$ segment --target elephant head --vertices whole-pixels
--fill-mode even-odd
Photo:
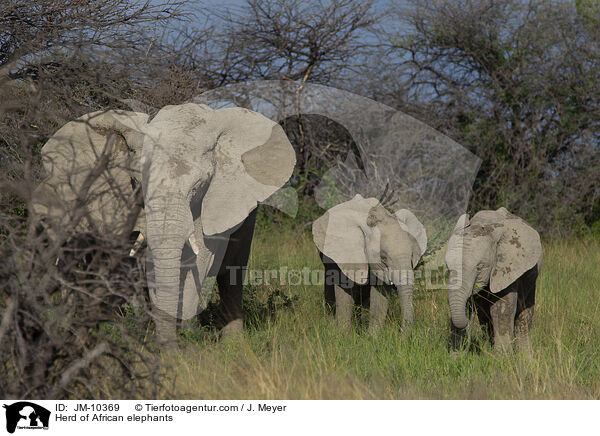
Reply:
[[[427,239],[425,228],[411,212],[405,209],[398,210],[392,215],[374,198],[364,198],[357,194],[353,199],[333,207],[313,223],[313,233],[314,241],[320,251],[337,263],[344,275],[357,284],[367,284],[370,270],[381,282],[397,287],[401,300],[403,320],[410,323],[412,319],[412,292],[414,281],[413,270],[426,249]]]
[[[49,139],[42,149],[42,162],[45,174],[45,179],[34,192],[32,206],[34,212],[45,217],[49,221],[51,234],[55,234],[57,229],[65,224],[64,219],[85,205],[84,218],[78,228],[95,228],[102,233],[123,231],[135,196],[133,180],[140,179],[139,161],[142,153],[145,128],[149,115],[137,112],[111,110],[104,112],[96,112],[88,114],[66,124]],[[143,219],[141,214],[133,230],[141,230]],[[73,207],[79,203],[80,207]]]
[[[229,233],[244,221],[259,202],[263,201],[284,185],[291,175],[295,164],[295,153],[283,130],[278,124],[255,112],[240,108],[213,110],[206,106],[192,103],[162,108],[147,127],[141,164],[142,170],[147,239],[153,260],[154,282],[155,291],[151,294],[153,302],[157,307],[173,316],[178,315],[181,252],[188,238],[194,233],[196,245],[202,245],[202,236],[207,236],[228,238]]]
[[[55,217],[59,221],[78,199],[79,192],[104,156],[111,163],[90,188],[85,203],[94,222],[108,231],[123,223],[129,209],[125,200],[133,194],[134,186],[142,186],[144,213],[134,229],[144,232],[153,259],[154,289],[151,295],[154,305],[173,316],[178,314],[181,251],[188,239],[195,252],[204,249],[197,258],[211,265],[214,259],[203,244],[202,235],[225,239],[262,202],[284,185],[291,175],[295,164],[295,152],[283,130],[277,123],[255,112],[240,108],[213,110],[207,106],[190,103],[163,107],[150,122],[147,114],[114,110],[89,114],[67,124],[56,133],[43,148],[44,164],[48,176],[38,189],[34,208],[38,213]],[[208,273],[209,265],[202,272]]]
[[[452,321],[455,328],[464,329],[468,323],[466,312],[466,302],[474,292],[478,293],[481,289],[488,288],[493,293],[498,293],[513,283],[523,274],[535,266],[541,267],[542,251],[539,234],[523,220],[503,207],[495,211],[480,211],[470,220],[467,214],[460,217],[449,240],[445,260],[450,273],[448,295]]]

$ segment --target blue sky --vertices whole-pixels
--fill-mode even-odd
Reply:
[[[185,2],[187,3],[189,10],[198,10],[204,8],[221,8],[219,9],[234,8],[244,6],[247,2],[244,0],[189,0]],[[386,0],[376,0],[374,5],[376,9],[387,2]],[[159,4],[167,0],[152,0],[152,3]]]

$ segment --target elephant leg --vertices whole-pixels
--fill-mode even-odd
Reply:
[[[196,260],[196,256],[188,243],[185,243],[182,251],[180,277],[180,292],[181,308],[180,315],[184,319],[188,319],[196,315],[199,303],[199,296],[200,294],[197,288],[196,277],[197,273]]]
[[[513,291],[500,298],[491,305],[490,312],[494,329],[494,349],[497,351],[508,351],[514,336],[515,317],[517,305],[517,292]]]
[[[177,347],[177,337],[176,333],[177,319],[155,306],[152,309],[152,317],[154,320],[156,327],[156,331],[159,343],[168,349],[173,349]]]
[[[221,332],[223,337],[238,335],[243,332],[242,292],[245,276],[245,268],[248,262],[256,215],[256,208],[246,219],[239,228],[232,233],[225,253],[219,274],[217,276],[217,282],[219,290],[221,312],[225,325]]]
[[[352,313],[354,305],[354,300],[352,295],[336,284],[334,289],[336,302],[336,318],[337,324],[341,327],[346,330],[350,328],[351,324]]]
[[[490,311],[493,297],[490,293],[485,291],[481,291],[481,292],[473,297],[474,302],[478,320],[480,325],[491,341],[493,338],[493,333],[492,320]]]
[[[325,305],[326,311],[328,315],[333,314],[335,310],[335,297],[334,282],[333,278],[336,277],[334,265],[333,261],[322,253],[318,252],[323,263],[325,269],[324,284],[324,295]]]
[[[325,301],[325,305],[326,313],[330,316],[335,313],[335,293],[334,284],[329,283],[325,283],[324,288]]]
[[[369,324],[368,335],[374,335],[378,334],[384,324],[388,309],[389,303],[387,298],[379,292],[373,285],[370,289],[370,301]]]
[[[530,330],[534,314],[535,302],[535,293],[537,274],[537,265],[525,275],[521,284],[517,306],[517,312],[515,322],[515,328],[516,344],[519,351],[527,354],[531,354]]]
[[[220,307],[221,315],[225,324],[221,332],[222,337],[227,337],[240,335],[243,331],[242,293],[244,276],[242,268],[234,268],[226,275],[221,275],[217,276],[217,281],[220,298]]]
[[[220,262],[228,244],[227,240],[212,241],[210,243],[212,250],[206,246],[200,219],[195,221],[195,229],[184,249],[185,254],[188,245],[193,253],[188,261],[182,261],[182,270],[184,265],[189,269],[182,281],[184,285],[183,293],[184,297],[184,311],[187,306],[195,308],[195,315],[206,309],[216,282],[216,276],[209,276],[209,273],[215,261]]]
[[[515,328],[516,344],[519,351],[529,355],[531,351],[530,330],[534,313],[534,305],[521,311],[517,316],[515,322]]]

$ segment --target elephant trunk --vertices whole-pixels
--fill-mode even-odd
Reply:
[[[449,303],[452,321],[452,325],[457,329],[461,330],[466,328],[468,323],[468,318],[466,312],[467,299],[471,296],[476,274],[467,274],[466,278],[463,270],[463,277],[456,287],[449,289],[448,294]]]
[[[147,238],[153,263],[154,280],[152,298],[154,305],[159,309],[174,317],[179,317],[180,301],[180,266],[183,247],[193,228],[193,220],[189,204],[181,194],[171,192],[150,200],[147,209]]]
[[[402,328],[405,329],[409,328],[412,323],[414,318],[413,303],[413,284],[406,284],[397,286],[398,293],[400,300],[401,310]]]

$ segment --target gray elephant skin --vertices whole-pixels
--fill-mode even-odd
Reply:
[[[253,231],[256,207],[286,183],[295,165],[295,153],[282,128],[276,123],[260,114],[241,108],[211,109],[204,105],[188,104],[163,107],[151,120],[146,113],[112,110],[87,114],[63,126],[42,148],[42,157],[46,178],[34,193],[33,210],[46,218],[50,228],[58,229],[82,196],[81,189],[93,174],[93,182],[85,192],[86,214],[79,227],[93,227],[104,233],[116,234],[128,228],[141,233],[148,243],[148,283],[159,335],[162,340],[174,342],[176,318],[187,319],[195,315],[205,278],[216,275],[225,322],[224,333],[241,331],[242,327],[242,269],[247,263]],[[143,209],[133,226],[127,227],[132,200],[141,188],[143,192]],[[97,174],[98,162],[104,156],[109,164]]]
[[[352,312],[356,299],[368,300],[370,309],[369,334],[376,334],[381,328],[385,320],[389,304],[386,293],[395,288],[400,298],[402,323],[403,330],[408,328],[413,320],[413,297],[414,277],[413,270],[426,249],[427,239],[425,228],[414,215],[406,209],[401,209],[392,214],[374,198],[365,198],[357,194],[353,199],[333,207],[313,223],[313,237],[325,268],[325,280],[324,291],[326,304],[330,307],[335,306],[335,316],[338,324],[343,328],[350,328]]]
[[[466,214],[461,216],[449,240],[445,259],[450,275],[448,294],[452,322],[451,345],[454,350],[463,345],[467,326],[469,321],[466,313],[467,304],[470,300],[477,312],[478,320],[493,340],[496,351],[509,350],[514,339],[519,350],[530,351],[531,347],[529,334],[534,313],[536,281],[542,262],[542,249],[539,234],[523,220],[502,207],[495,211],[489,210],[480,211],[470,219]]]

